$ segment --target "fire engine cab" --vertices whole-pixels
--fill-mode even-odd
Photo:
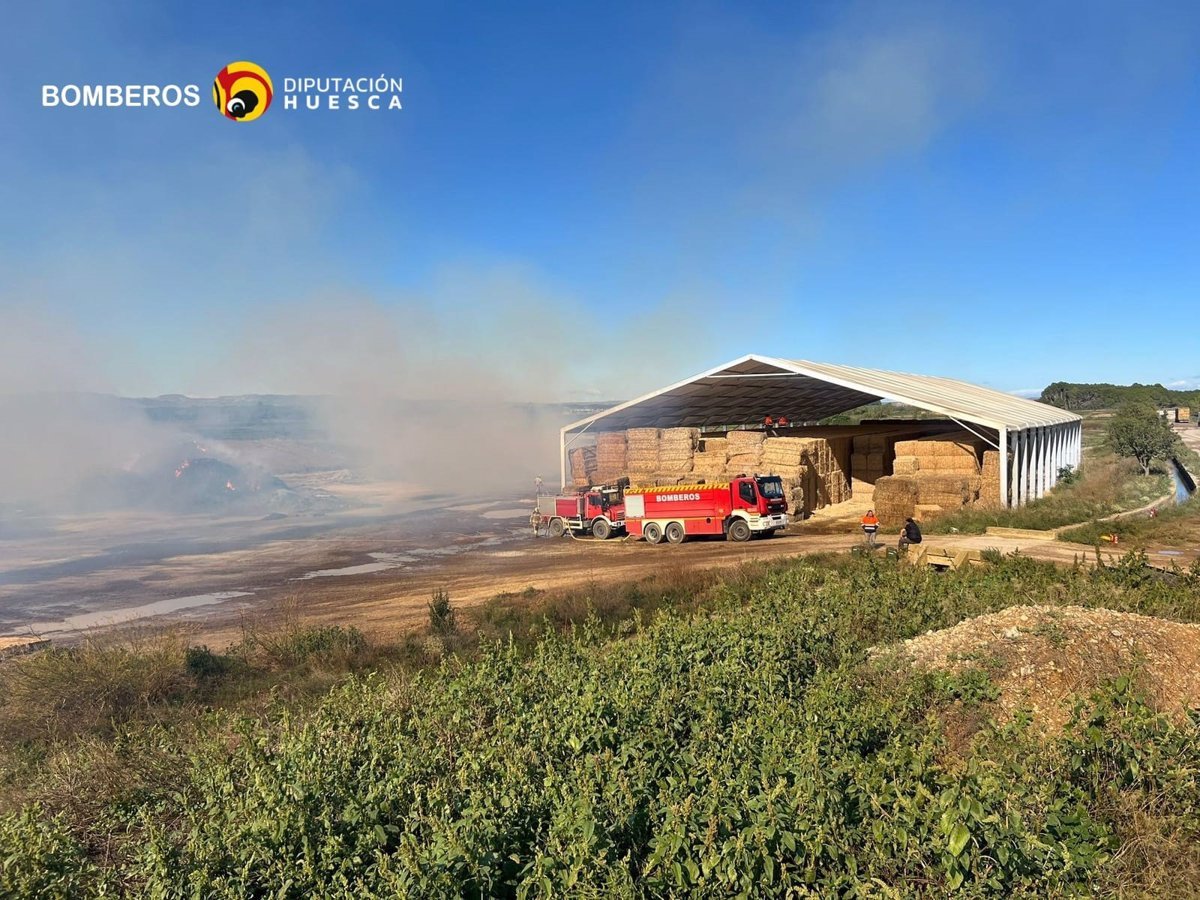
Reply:
[[[625,531],[624,492],[628,480],[623,479],[618,484],[597,486],[583,490],[574,495],[538,497],[538,512],[546,520],[549,534],[554,537],[562,537],[568,530],[577,535],[590,534],[601,540]]]
[[[741,476],[725,482],[626,488],[624,502],[625,525],[630,536],[643,536],[649,544],[658,544],[664,539],[669,543],[680,543],[692,535],[723,535],[730,541],[747,541],[757,534],[767,537],[788,525],[787,506],[780,476]]]

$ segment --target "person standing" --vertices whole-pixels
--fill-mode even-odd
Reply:
[[[544,483],[542,477],[538,474],[535,478],[535,496],[541,496],[543,492],[544,487]]]
[[[872,508],[861,518],[861,526],[866,538],[867,545],[870,547],[876,546],[876,537],[879,526],[879,521]]]
[[[532,529],[534,538],[540,537],[540,532],[543,522],[543,517],[539,509],[535,507],[530,516],[529,523]]]
[[[921,544],[923,537],[919,526],[912,517],[908,517],[901,532],[898,545],[900,551],[906,552],[910,544]]]

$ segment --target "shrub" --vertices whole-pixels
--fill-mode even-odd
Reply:
[[[119,638],[88,641],[78,647],[49,650],[0,665],[0,735],[12,741],[39,738],[51,740],[79,732],[107,733],[116,724],[140,715],[158,704],[183,698],[191,685],[184,669],[184,650],[169,636],[143,642]]]
[[[454,634],[457,630],[456,615],[455,611],[452,607],[448,592],[443,589],[439,589],[434,592],[428,605],[429,621],[429,628],[432,633],[439,636],[446,636]]]

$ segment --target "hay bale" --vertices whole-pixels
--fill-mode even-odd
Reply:
[[[694,450],[699,440],[699,429],[686,427],[661,429],[659,438],[660,450],[666,448],[685,449],[690,452]]]
[[[969,477],[951,474],[929,473],[922,471],[913,477],[918,491],[918,502],[922,504],[935,504],[947,509],[961,508],[973,502],[975,498],[972,488],[972,483]]]
[[[736,454],[730,453],[725,470],[731,474],[742,473],[752,474],[759,469],[761,461],[761,455],[753,453],[740,453]]]
[[[921,469],[921,462],[916,456],[908,455],[897,455],[893,463],[893,474],[898,475],[914,475]]]
[[[898,525],[912,515],[919,496],[915,478],[904,476],[884,476],[876,481],[874,493],[874,506],[877,515],[885,525]]]
[[[626,445],[626,465],[632,471],[643,473],[652,473],[657,471],[659,467],[659,428],[635,428],[625,431]]]
[[[760,446],[765,439],[765,435],[762,431],[739,430],[732,430],[725,435],[731,452],[735,450],[743,452],[750,448]]]
[[[944,513],[944,508],[935,504],[916,504],[914,507],[913,517],[916,521],[924,523],[930,521]]]

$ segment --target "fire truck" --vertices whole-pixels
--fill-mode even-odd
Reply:
[[[657,544],[664,540],[676,544],[693,535],[724,535],[729,541],[746,542],[756,534],[768,537],[788,524],[787,505],[780,476],[740,475],[727,482],[632,488],[626,488],[624,502],[625,526],[631,536],[643,536],[649,544]]]
[[[549,534],[554,537],[562,537],[568,530],[577,535],[590,534],[599,539],[605,539],[625,531],[624,492],[629,480],[623,479],[618,484],[597,486],[583,490],[574,495],[538,497],[538,510],[547,522]]]

